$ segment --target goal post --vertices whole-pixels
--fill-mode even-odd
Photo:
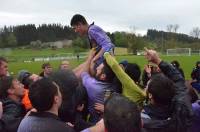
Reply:
[[[167,56],[191,56],[191,48],[177,48],[173,49],[167,49],[167,54],[166,52]]]

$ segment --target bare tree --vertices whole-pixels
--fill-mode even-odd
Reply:
[[[130,26],[129,28],[131,33],[134,34],[136,34],[137,27],[135,26]]]
[[[167,30],[168,32],[172,32],[173,26],[174,25],[170,24],[168,25],[167,26]]]
[[[191,36],[196,37],[194,38],[199,38],[200,36],[200,28],[198,27],[194,27],[191,32],[191,34],[190,32]]]
[[[175,33],[176,33],[179,27],[178,23],[177,25],[176,23],[174,26],[173,24],[173,29]]]

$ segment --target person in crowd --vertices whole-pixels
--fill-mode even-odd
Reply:
[[[8,63],[6,59],[2,57],[0,57],[0,77],[7,76],[8,70]]]
[[[126,98],[121,95],[117,94],[113,94],[105,103],[104,119],[105,129],[109,132],[140,132],[141,130],[141,121],[140,112],[137,106],[137,104],[131,101],[127,98]]]
[[[4,125],[4,130],[7,132],[16,132],[20,122],[24,116],[25,116],[26,112],[25,108],[21,101],[25,94],[24,86],[15,78],[14,78],[11,76],[5,76],[0,79],[0,101],[2,101],[3,107],[3,114],[1,120],[3,121]]]
[[[31,85],[29,89],[29,97],[33,106],[37,111],[38,112],[31,112],[27,117],[23,119],[19,126],[18,131],[19,132],[58,132],[56,131],[63,132],[74,132],[74,130],[64,122],[60,121],[58,117],[58,112],[60,105],[61,107],[62,99],[62,95],[60,91],[59,86],[54,82],[47,78],[42,78]]]
[[[151,78],[153,76],[157,74],[161,73],[161,72],[158,66],[153,65],[151,64],[147,64],[149,65],[145,65],[142,77],[143,84],[143,88],[145,88],[147,84],[147,83]]]
[[[108,64],[116,75],[113,82],[113,88],[115,92],[124,94],[126,96],[133,101],[138,103],[138,105],[142,108],[144,100],[145,100],[145,93],[144,91],[140,89],[140,83],[139,85],[140,80],[140,76],[141,72],[139,66],[135,63],[128,63],[128,61],[122,61],[118,64],[114,57],[113,57],[107,53],[106,52],[104,56]],[[103,113],[104,111],[104,105],[96,102],[94,108],[98,111]],[[116,80],[117,78],[117,82]],[[135,96],[134,94],[135,92]],[[122,69],[124,70],[121,70]]]
[[[200,94],[200,61],[197,61],[196,64],[196,66],[193,70],[191,74],[191,78],[193,79],[193,82],[191,82],[192,87],[195,88]]]
[[[119,94],[115,93],[113,93],[108,99],[105,103],[105,109],[103,119],[94,126],[84,130],[82,132],[124,132],[141,132],[142,128],[142,124],[140,112],[138,108],[137,104],[125,97]]]
[[[18,76],[18,80],[24,85],[25,91],[25,95],[22,100],[22,102],[24,105],[27,111],[31,110],[32,109],[32,105],[28,96],[29,88],[30,85],[34,82],[41,78],[39,75],[33,74],[32,74],[26,70],[21,70],[20,72],[19,70]]]
[[[188,132],[190,127],[191,127],[192,121],[193,113],[189,96],[187,92],[184,79],[180,72],[174,67],[171,65],[161,60],[156,51],[152,50],[145,49],[145,56],[149,62],[151,62],[159,66],[163,74],[158,74],[151,78],[147,85],[147,95],[149,102],[144,108],[142,112],[142,118],[144,126],[143,127],[146,131],[151,132],[158,132],[156,131],[163,132],[169,131],[172,132]]]
[[[111,53],[106,52],[104,55],[104,57],[107,63],[121,83],[122,87],[122,94],[127,97],[134,102],[135,102],[140,106],[142,107],[143,105],[144,99],[145,101],[146,96],[145,92],[137,85],[135,84],[139,81],[140,75],[140,71],[139,67],[135,64],[128,63],[126,67],[123,69],[125,69],[124,71],[114,57],[109,54]]]
[[[200,120],[200,102],[199,98],[198,93],[192,86],[190,81],[186,81],[186,85],[188,89],[188,93],[190,96],[191,97],[192,109],[194,113],[192,126],[190,130],[190,132],[199,132],[200,128],[200,124],[199,126]]]
[[[59,69],[64,70],[70,69],[70,65],[69,61],[65,60],[61,61],[61,63],[59,67]]]
[[[50,79],[57,83],[57,84],[59,87],[62,94],[62,104],[60,108],[59,107],[59,112],[58,116],[60,117],[62,121],[67,122],[74,122],[76,112],[75,114],[75,112],[76,110],[74,102],[75,101],[75,97],[76,89],[79,85],[79,82],[74,73],[70,70],[59,70],[54,72],[53,72],[50,77]]]
[[[79,53],[77,53],[77,61],[79,61],[80,57]]]
[[[184,79],[178,70],[171,65],[161,60],[158,55],[156,51],[152,50],[147,50],[146,48],[146,55],[147,60],[157,65],[158,65],[162,72],[162,74],[158,74],[152,77],[148,83],[146,93],[148,101],[147,105],[143,105],[143,109],[141,114],[143,123],[143,130],[144,130],[148,132],[158,132],[156,131],[163,132],[171,131],[174,132],[180,132],[184,131],[185,132],[189,131],[191,126],[192,122],[193,113],[189,96],[187,92]],[[133,94],[135,93],[130,91],[126,92],[125,96],[129,97],[129,99],[131,99],[129,95],[132,95],[132,102],[136,101],[137,105],[138,104],[137,99],[144,100],[142,94],[138,94],[141,92],[134,92],[137,93],[137,94]],[[107,61],[107,59],[106,55],[110,57],[109,53],[105,53],[105,57]],[[109,60],[110,63],[114,61]],[[125,87],[123,90],[126,89]],[[136,90],[135,87],[134,90]]]
[[[95,63],[95,68],[100,65],[103,61],[103,53],[106,52],[112,52],[113,54],[114,48],[114,44],[113,44],[108,36],[104,30],[103,32],[103,29],[93,23],[89,25],[85,18],[81,15],[79,14],[75,14],[72,18],[70,23],[76,33],[77,31],[81,36],[86,35],[87,35],[89,39],[90,45],[91,48],[95,48],[96,50],[96,54],[93,59],[93,60],[96,64]]]
[[[82,86],[76,76],[72,70],[58,70],[60,71],[56,71],[51,74],[50,79],[57,83],[60,89],[63,96],[62,97],[62,104],[60,108],[59,109],[59,113],[58,115],[62,121],[67,122],[69,122],[73,124],[76,131],[79,131],[84,129],[92,125],[94,125],[84,121],[86,120],[87,112],[85,107],[87,104],[87,94],[86,90]]]
[[[76,113],[76,118],[74,124],[74,129],[79,132],[80,131],[85,129],[94,125],[94,123],[91,123],[87,121],[88,117],[88,108],[87,110],[88,102],[88,98],[86,89],[81,85],[80,85],[76,88],[75,101],[76,99],[75,103]]]
[[[49,76],[52,72],[52,65],[51,67],[50,63],[44,63],[42,66],[43,71],[39,74],[41,77],[49,77]]]
[[[181,74],[183,77],[184,79],[185,77],[184,72],[180,66],[179,62],[177,60],[173,60],[171,63],[176,69],[177,67],[177,69]]]
[[[99,121],[101,117],[101,113],[97,112],[94,108],[94,104],[97,103],[103,104],[104,102],[104,95],[106,90],[108,90],[112,91],[112,83],[113,79],[115,76],[114,74],[105,61],[97,67],[95,75],[95,77],[91,76],[89,71],[91,70],[89,69],[93,69],[94,65],[94,61],[92,61],[95,51],[93,50],[91,50],[87,59],[84,63],[80,65],[75,69],[73,71],[75,72],[76,76],[80,77],[82,81],[84,87],[86,88],[88,96],[88,109],[90,113],[90,117],[89,121],[93,123],[95,123]]]

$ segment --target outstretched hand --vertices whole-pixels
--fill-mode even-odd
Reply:
[[[151,72],[151,67],[149,65],[145,65],[144,69],[146,72],[146,73],[150,74]]]
[[[145,52],[145,58],[150,62],[154,63],[158,65],[160,64],[161,60],[158,54],[155,50],[151,50],[151,49],[144,48]]]

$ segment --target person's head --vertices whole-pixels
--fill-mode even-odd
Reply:
[[[196,68],[200,68],[200,61],[197,61],[196,64]]]
[[[29,89],[29,98],[31,102],[33,107],[37,109],[38,113],[39,112],[49,111],[53,109],[58,111],[59,108],[62,102],[62,96],[60,92],[59,87],[56,83],[47,78],[43,78],[38,80],[31,85]]]
[[[74,30],[76,32],[77,32],[82,36],[86,34],[87,32],[88,24],[85,18],[83,18],[85,17],[79,14],[75,14],[72,18],[70,24]]]
[[[127,60],[122,60],[119,64],[122,68],[124,71],[127,65],[128,65],[128,61]]]
[[[152,104],[165,105],[170,105],[171,103],[171,101],[175,94],[175,86],[172,80],[171,80],[163,74],[157,74],[153,76],[149,81],[147,85],[147,95],[150,100]]]
[[[77,110],[77,111],[82,112],[83,111],[85,106],[87,103],[88,98],[87,97],[87,92],[85,88],[84,89],[83,85],[79,85],[76,89],[75,98],[75,106]],[[85,109],[87,109],[86,107]]]
[[[59,70],[54,72],[50,75],[50,79],[52,79],[60,88],[63,95],[64,101],[67,97],[68,99],[74,92],[75,94],[76,88],[77,87],[79,86],[79,82],[76,76],[72,70]]]
[[[52,68],[50,64],[51,63],[44,63],[42,66],[43,71],[45,76],[47,76],[52,73]]]
[[[180,65],[178,61],[175,60],[170,63],[176,68],[179,68]]]
[[[9,98],[14,100],[16,101],[20,101],[23,97],[25,94],[24,85],[20,83],[17,79],[12,77],[13,76],[5,76],[1,78],[0,81],[0,98],[5,99],[5,98]]]
[[[108,65],[105,60],[104,60],[102,64],[99,65],[96,69],[96,76],[95,74],[96,79],[102,81],[110,83],[112,82],[115,76],[114,72],[112,70]]]
[[[79,86],[79,81],[76,76],[72,70],[59,70],[54,72],[50,75],[50,79],[56,83],[60,88],[60,90],[62,94],[62,98],[63,102],[60,109],[59,110],[59,116],[61,119],[61,120],[66,122],[68,121],[72,121],[74,119],[74,115],[76,111],[76,107],[74,103],[74,99],[77,87]]]
[[[0,77],[5,76],[7,75],[8,71],[8,63],[6,59],[2,57],[0,57]]]
[[[127,98],[119,94],[114,93],[114,94],[111,95],[105,103],[104,113],[103,120],[104,118],[105,129],[109,132],[140,132],[141,130],[142,125],[141,124],[141,119],[140,112],[136,104],[137,103],[135,103],[131,101]]]
[[[140,82],[140,78],[141,72],[140,67],[135,63],[128,63],[125,68],[125,72],[130,76],[128,77],[132,77],[131,78],[135,83],[139,83]]]
[[[60,69],[62,70],[66,70],[69,69],[70,65],[69,67],[69,61],[65,60],[63,60],[60,65]]]
[[[26,70],[21,70],[20,72],[19,70],[18,76],[18,80],[26,87],[24,88],[29,88],[30,84],[31,84],[42,77],[38,76],[40,75],[32,74]]]

